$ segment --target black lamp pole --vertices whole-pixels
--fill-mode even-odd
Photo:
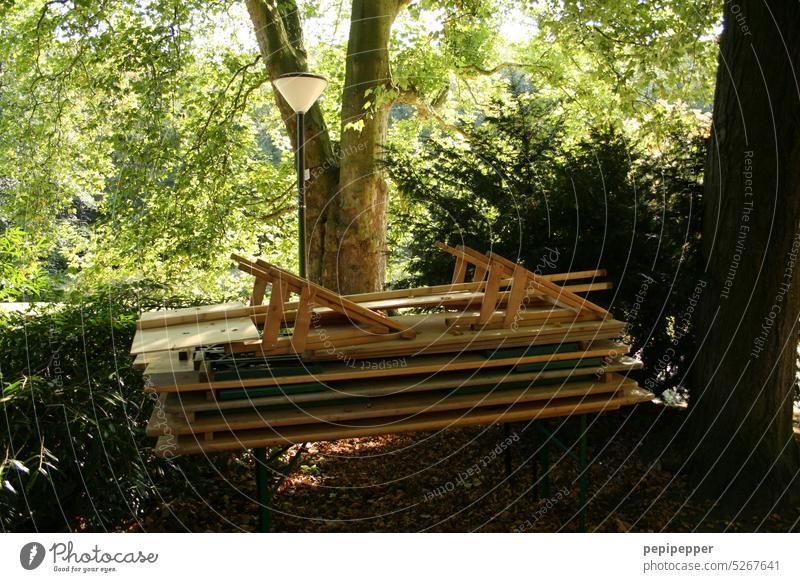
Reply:
[[[298,196],[298,233],[299,239],[298,243],[299,257],[299,273],[300,277],[306,277],[306,252],[305,229],[305,203],[304,199],[305,183],[304,152],[304,113],[296,112],[296,138],[297,142],[296,151],[297,184]]]
[[[276,88],[296,114],[296,156],[298,203],[298,250],[299,276],[306,277],[305,201],[304,132],[304,113],[312,106],[328,83],[323,77],[305,72],[284,74],[272,81]],[[260,512],[260,531],[265,532],[270,529],[270,502],[271,494],[269,486],[268,465],[274,458],[268,458],[266,447],[259,447],[254,449],[257,470],[256,481]],[[305,445],[303,445],[295,456],[294,461],[298,460]],[[292,469],[290,464],[286,474]],[[278,490],[279,481],[274,490]]]

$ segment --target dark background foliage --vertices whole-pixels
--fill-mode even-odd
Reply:
[[[461,126],[471,149],[438,134],[429,136],[419,150],[390,150],[387,157],[388,170],[407,202],[408,212],[400,212],[391,228],[407,234],[412,275],[399,285],[434,284],[449,280],[454,259],[436,248],[438,239],[452,245],[464,244],[484,252],[493,251],[543,273],[606,268],[614,289],[592,294],[592,300],[609,307],[618,318],[627,320],[634,353],[640,351],[646,365],[641,375],[651,389],[659,391],[681,385],[693,351],[691,320],[692,297],[698,284],[703,161],[705,154],[705,137],[692,135],[678,120],[671,126],[658,153],[625,140],[617,130],[599,126],[582,140],[570,143],[563,119],[554,114],[553,103],[518,95],[512,105],[496,103],[491,113],[475,123]]]

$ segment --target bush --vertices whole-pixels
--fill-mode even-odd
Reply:
[[[0,420],[4,458],[0,467],[0,518],[5,531],[116,530],[135,520],[163,496],[180,495],[203,470],[200,463],[179,459],[172,465],[152,454],[152,440],[145,437],[144,428],[153,406],[153,398],[143,392],[141,373],[133,369],[129,351],[139,310],[164,305],[161,288],[140,283],[68,299],[37,314],[12,313],[0,315],[0,376],[3,392]],[[172,298],[169,307],[189,304],[185,299]],[[221,462],[227,464],[229,457],[221,456]]]
[[[619,132],[609,128],[596,128],[585,139],[573,140],[562,119],[549,112],[558,109],[529,95],[519,95],[513,107],[498,103],[491,114],[472,126],[463,125],[466,143],[435,134],[427,139],[419,149],[390,150],[387,157],[388,170],[403,196],[396,208],[391,237],[402,241],[412,274],[399,285],[435,284],[450,279],[454,259],[434,247],[437,240],[470,246],[481,251],[491,250],[543,273],[606,268],[615,285],[612,291],[592,294],[592,300],[608,306],[618,318],[626,318],[634,352],[640,352],[646,365],[642,375],[648,387],[659,392],[679,384],[694,348],[690,317],[685,317],[698,282],[703,166],[705,151],[705,130],[681,118],[665,124],[666,134],[659,152],[630,142]]]

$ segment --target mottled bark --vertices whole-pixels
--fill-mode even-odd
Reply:
[[[346,73],[342,99],[341,164],[338,192],[331,205],[326,233],[326,254],[323,275],[324,284],[344,294],[382,289],[386,270],[386,220],[388,201],[388,188],[380,163],[385,143],[390,103],[377,101],[381,88],[390,88],[390,68],[388,48],[391,28],[401,4],[398,0],[353,0],[347,55]]]
[[[761,0],[739,0],[725,3],[725,20],[713,114],[714,128],[706,167],[705,188],[704,249],[709,279],[698,320],[700,350],[696,365],[690,417],[694,421],[693,473],[701,491],[739,509],[744,503],[767,510],[780,499],[797,501],[800,455],[792,431],[792,400],[800,307],[800,264],[795,264],[800,248],[800,98],[797,75],[800,71],[800,5],[796,2],[765,3]]]
[[[386,267],[386,226],[388,189],[381,166],[382,151],[385,142],[390,104],[387,100],[376,105],[376,93],[366,94],[368,90],[391,86],[388,47],[392,24],[399,10],[409,0],[353,0],[341,113],[342,133],[338,159],[334,156],[324,120],[317,105],[306,115],[306,135],[311,142],[306,145],[306,167],[311,171],[311,179],[306,183],[307,241],[309,252],[308,273],[311,278],[343,294],[378,290],[384,286]],[[283,73],[307,70],[300,23],[295,4],[290,0],[274,3],[263,0],[246,0],[262,54],[272,79]],[[295,140],[294,116],[287,104],[275,94],[289,134]]]

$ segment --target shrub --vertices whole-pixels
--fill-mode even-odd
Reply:
[[[190,481],[203,472],[202,464],[179,458],[172,465],[152,453],[152,440],[145,437],[144,428],[153,406],[153,399],[142,391],[142,374],[134,369],[129,351],[139,310],[164,305],[161,288],[139,283],[69,299],[35,314],[13,313],[0,315],[0,379],[3,391],[0,425],[3,459],[0,468],[0,518],[5,531],[115,530],[137,519],[160,498],[179,494],[195,484]],[[171,298],[168,306],[187,305],[187,299]],[[224,465],[231,458],[223,456],[218,459]]]
[[[618,130],[598,127],[583,139],[573,139],[561,118],[549,112],[556,108],[529,95],[519,95],[513,107],[498,103],[491,114],[472,126],[463,125],[465,143],[439,135],[430,136],[419,149],[396,149],[387,154],[388,171],[403,196],[395,207],[392,237],[401,243],[412,274],[399,285],[434,284],[449,279],[454,259],[434,247],[437,240],[493,251],[544,273],[606,268],[615,285],[612,291],[593,294],[591,299],[609,307],[618,317],[629,320],[628,334],[635,352],[640,352],[646,365],[642,375],[649,388],[659,391],[678,385],[694,350],[690,318],[685,318],[697,280],[702,206],[702,171],[705,152],[704,128],[680,118],[665,125],[665,137],[659,151],[629,142]]]

